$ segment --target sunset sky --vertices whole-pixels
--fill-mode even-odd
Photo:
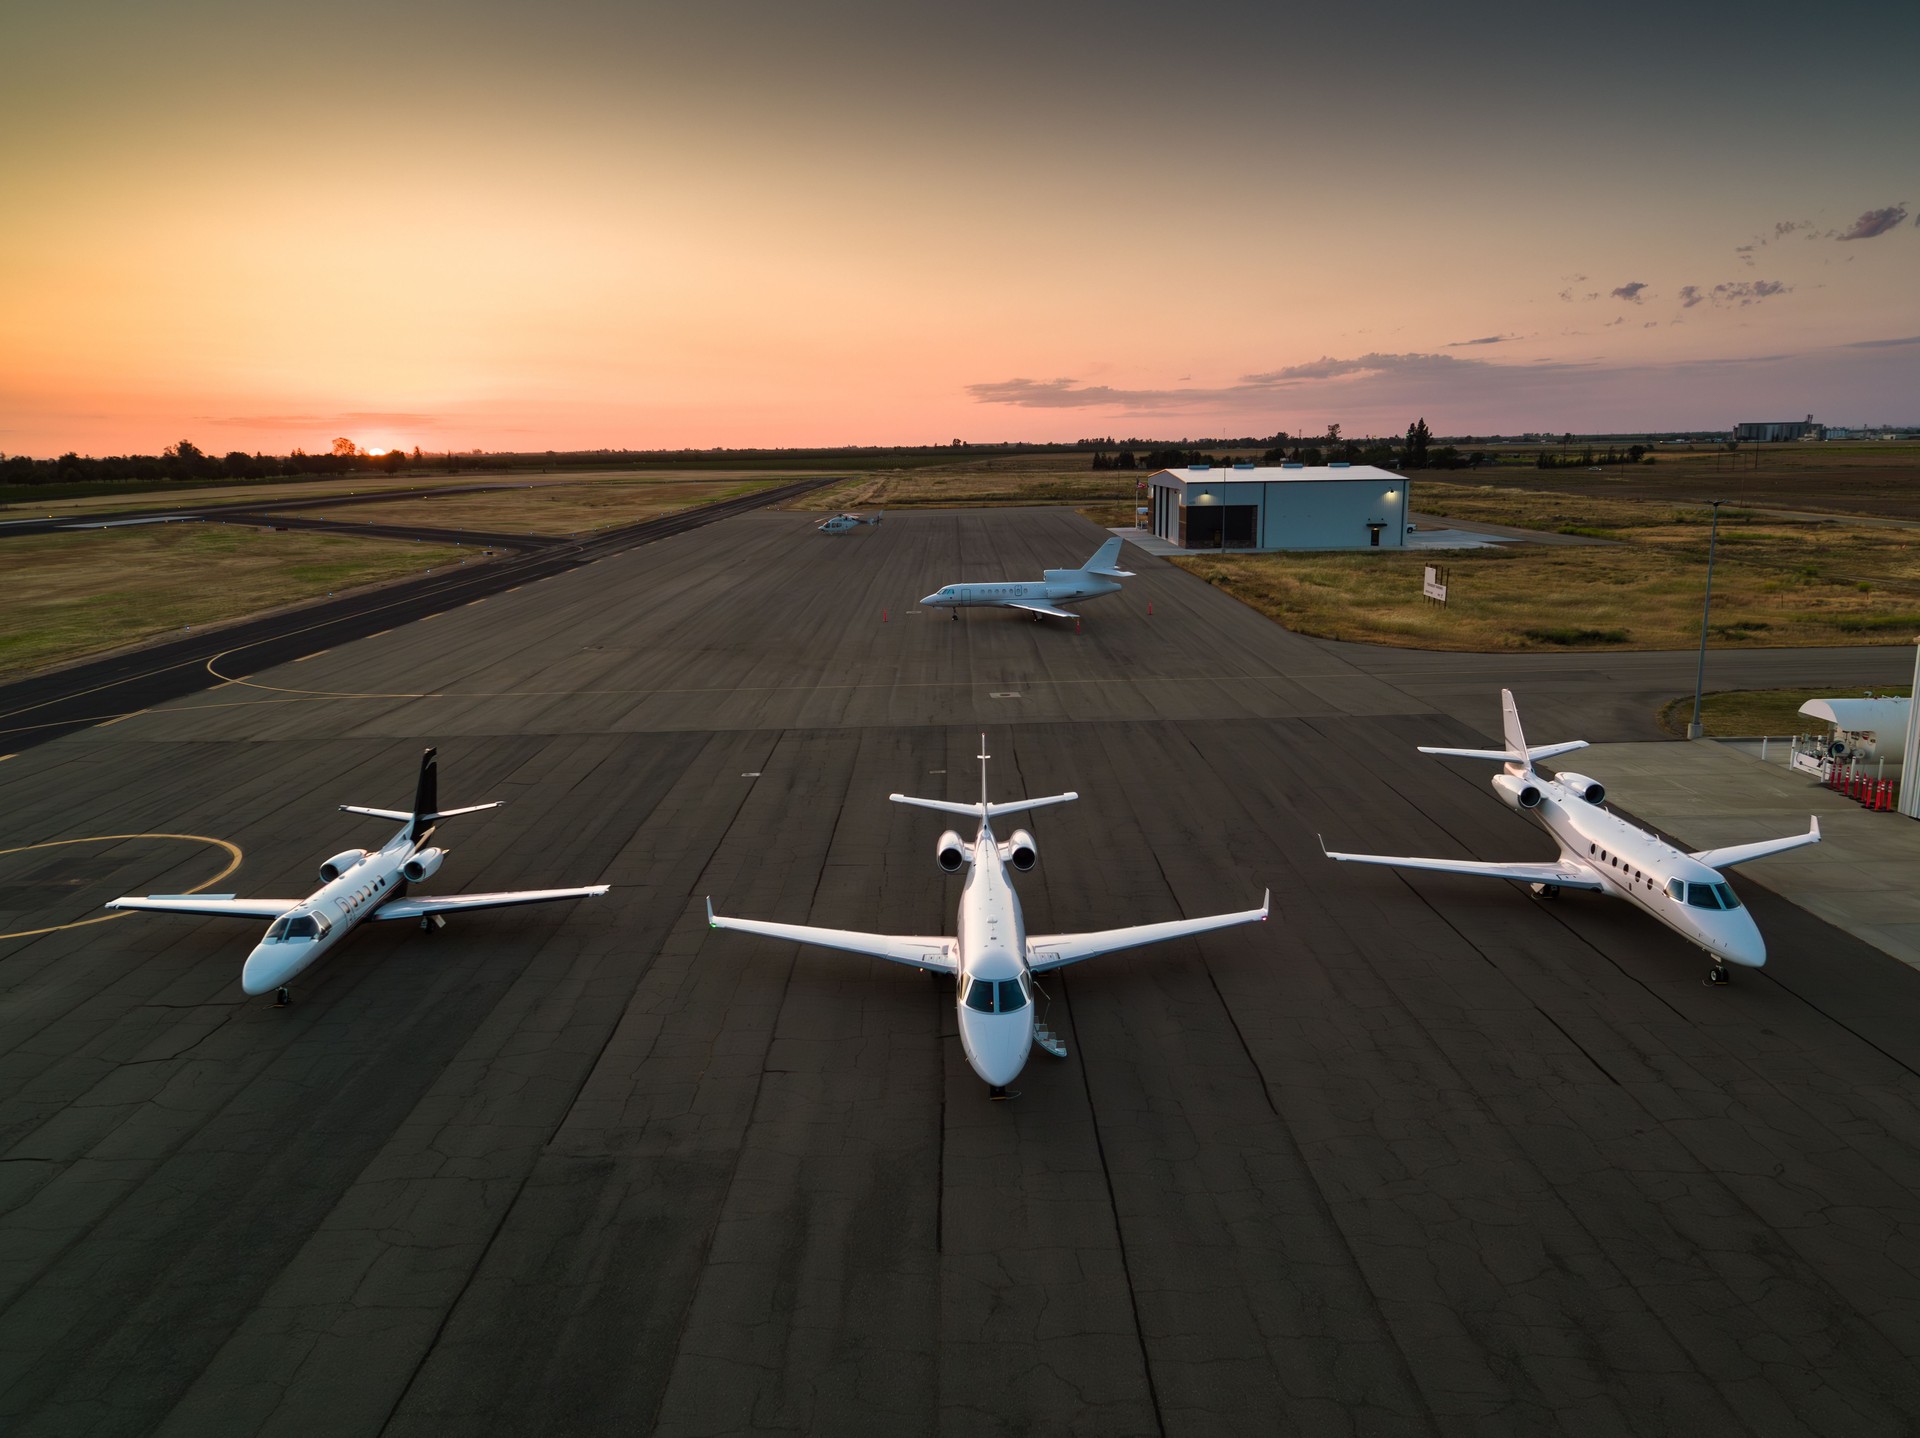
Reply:
[[[1127,436],[1399,431],[1418,413],[1441,433],[1704,427],[1813,414],[1831,423],[1920,422],[1920,158],[1913,96],[1920,4],[1378,4],[782,3],[333,4],[10,0],[0,23],[0,452],[152,452],[183,436],[212,451],[324,449],[334,436],[423,449],[804,445]]]

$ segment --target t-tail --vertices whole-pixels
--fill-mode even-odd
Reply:
[[[893,802],[944,812],[974,817],[979,820],[983,831],[990,833],[990,821],[995,817],[1076,800],[1080,796],[1074,791],[1052,796],[999,803],[991,802],[988,797],[987,763],[990,757],[987,751],[986,736],[983,732],[979,757],[981,765],[981,801],[975,804],[920,798],[894,793],[888,797]]]
[[[438,822],[446,818],[478,812],[500,806],[501,801],[443,810],[438,807],[437,786],[437,749],[429,747],[423,753],[412,812],[351,805],[340,805],[340,811],[388,819],[408,824],[407,839],[416,845],[424,841]]]
[[[1473,758],[1506,763],[1515,774],[1530,775],[1535,761],[1553,757],[1587,747],[1587,740],[1576,740],[1546,745],[1528,746],[1511,690],[1503,689],[1501,693],[1504,740],[1506,747],[1500,750],[1418,746],[1421,753],[1453,757]]]
[[[1108,578],[1118,578],[1133,577],[1133,573],[1117,567],[1123,541],[1121,537],[1114,536],[1103,543],[1082,567],[1081,572]]]

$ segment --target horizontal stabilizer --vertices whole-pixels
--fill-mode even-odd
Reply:
[[[409,823],[418,822],[421,826],[431,825],[447,818],[474,813],[502,806],[505,801],[494,802],[448,810],[430,812],[417,815],[410,812],[363,806],[339,805],[339,811]]]
[[[1804,834],[1778,839],[1705,850],[1693,853],[1689,856],[1712,869],[1723,869],[1745,862],[1821,842],[1817,816],[1812,818],[1810,830]]]
[[[1079,794],[1071,791],[1063,794],[1024,800],[982,804],[926,799],[896,793],[889,796],[892,802],[981,819],[988,819],[1005,814],[1016,813],[1076,800]]]
[[[1504,750],[1455,748],[1431,746],[1418,746],[1418,752],[1431,755],[1479,759],[1497,762],[1511,762],[1517,760],[1517,755]],[[1529,746],[1526,752],[1528,763],[1554,757],[1588,747],[1588,741],[1576,740],[1551,745]]]

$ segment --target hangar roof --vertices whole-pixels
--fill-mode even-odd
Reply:
[[[1165,487],[1253,483],[1354,482],[1378,483],[1384,480],[1400,481],[1404,478],[1396,473],[1373,465],[1272,466],[1163,469],[1150,476],[1150,482]]]

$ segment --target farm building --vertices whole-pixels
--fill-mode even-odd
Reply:
[[[1339,549],[1404,547],[1408,525],[1409,485],[1401,475],[1373,466],[1335,464],[1311,467],[1290,463],[1266,467],[1237,463],[1231,470],[1200,465],[1180,470],[1162,470],[1150,476],[1150,527],[1155,535],[1184,549]]]

